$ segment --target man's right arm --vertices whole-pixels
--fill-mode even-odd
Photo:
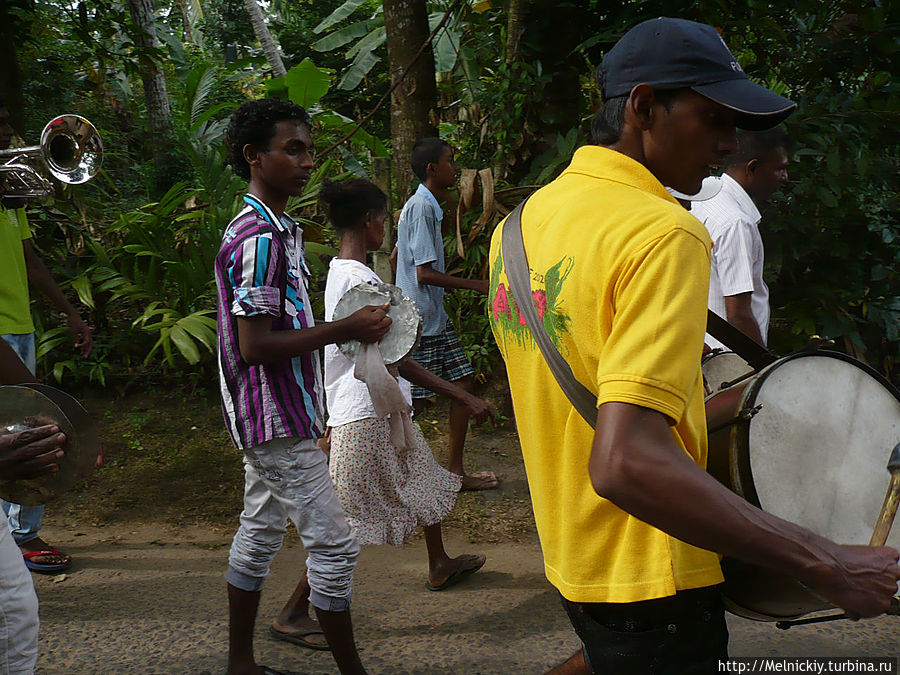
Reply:
[[[871,616],[887,610],[900,574],[897,551],[886,547],[874,548],[841,546],[753,506],[716,481],[676,443],[671,424],[690,414],[688,406],[697,405],[700,346],[705,325],[709,261],[703,243],[678,229],[633,256],[629,275],[620,278],[615,298],[616,314],[610,335],[603,345],[597,375],[599,404],[588,470],[595,491],[632,515],[690,544],[780,571],[803,581],[834,603],[858,615]]]
[[[897,551],[889,547],[845,546],[836,544],[801,527],[756,508],[723,486],[690,459],[674,442],[668,420],[662,413],[635,405],[611,402],[599,406],[589,469],[595,491],[632,515],[690,544],[781,572],[800,580],[840,607],[859,616],[873,616],[887,611],[900,579]]]
[[[760,329],[751,309],[751,300],[754,288],[754,282],[752,270],[752,251],[751,232],[752,224],[738,220],[722,228],[715,238],[712,253],[726,310],[726,320],[761,345],[764,345]]]
[[[489,282],[486,280],[468,279],[457,277],[443,273],[433,269],[431,262],[416,266],[417,281],[421,284],[438,286],[446,288],[468,289],[478,291],[487,294],[489,289]]]
[[[726,311],[726,318],[728,322],[740,330],[760,345],[765,346],[759,326],[752,312],[751,305],[752,291],[729,296],[724,296]]]
[[[466,279],[447,274],[434,269],[432,265],[442,253],[436,250],[434,231],[440,231],[440,223],[434,218],[434,214],[419,204],[409,204],[400,227],[408,228],[409,236],[408,253],[410,257],[408,264],[415,265],[416,277],[418,284],[437,286],[450,289],[469,289],[487,294],[489,282],[485,280]]]

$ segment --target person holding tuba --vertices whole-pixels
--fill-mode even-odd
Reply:
[[[35,346],[34,327],[30,313],[29,283],[41,290],[66,317],[75,341],[75,346],[85,358],[90,354],[92,347],[92,332],[78,312],[62,292],[33,246],[24,206],[25,198],[13,191],[5,191],[0,184],[0,337],[13,348],[33,374],[35,370]],[[30,570],[43,573],[54,573],[69,569],[72,558],[45,542],[39,535],[44,506],[25,506],[0,500],[13,538],[22,552],[26,565]],[[9,113],[4,102],[0,99],[0,153],[9,148],[14,132],[11,126]]]

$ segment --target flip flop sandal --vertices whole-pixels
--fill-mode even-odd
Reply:
[[[31,571],[40,573],[49,574],[64,571],[70,568],[72,563],[71,558],[67,562],[59,563],[45,563],[35,562],[30,560],[35,557],[46,556],[64,556],[64,554],[53,546],[49,548],[37,551],[32,551],[23,553],[24,562],[27,568]]]
[[[324,634],[321,629],[302,629],[295,632],[289,633],[281,631],[270,625],[269,632],[273,638],[313,650],[322,651],[329,651],[330,648],[327,643],[323,645],[306,640],[305,638],[310,635]]]
[[[459,583],[473,574],[482,568],[486,561],[486,557],[479,555],[468,555],[467,557],[477,564],[464,569],[461,567],[456,570],[442,583],[438,585],[433,585],[429,582],[426,583],[427,590],[436,592],[445,590]]]
[[[481,491],[499,488],[499,479],[493,471],[482,471],[470,474],[466,477],[479,481],[473,485],[467,487],[464,485],[460,487],[460,492],[473,491]]]

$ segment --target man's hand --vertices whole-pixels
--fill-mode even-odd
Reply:
[[[468,394],[464,400],[464,404],[471,418],[476,424],[480,424],[489,420],[493,423],[496,423],[496,411],[492,405],[486,401],[473,395]]]
[[[387,312],[390,306],[389,302],[381,306],[372,305],[361,308],[343,320],[347,328],[349,338],[371,343],[377,342],[383,338],[390,328],[392,321]]]
[[[836,563],[828,569],[810,570],[817,578],[806,582],[828,600],[847,612],[858,617],[869,617],[883,614],[890,606],[892,597],[897,594],[900,569],[897,550],[887,546],[875,547],[864,546],[834,545],[833,556]]]
[[[4,432],[0,433],[0,480],[31,479],[43,475],[58,472],[59,462],[64,455],[62,448],[66,438],[57,425],[49,424],[14,433]]]
[[[85,358],[89,356],[92,350],[93,339],[91,330],[78,313],[72,313],[68,315],[69,330],[73,335],[75,343],[75,348],[79,350],[81,354]]]
[[[474,290],[480,292],[488,295],[490,286],[489,281],[485,280],[472,280],[474,285],[475,283]]]

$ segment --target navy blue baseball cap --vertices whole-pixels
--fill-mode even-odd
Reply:
[[[795,110],[796,104],[749,79],[714,27],[683,19],[661,17],[643,22],[629,30],[605,56],[601,65],[603,100],[629,94],[634,87],[643,83],[662,89],[690,88],[712,100],[739,113],[735,122],[739,128],[754,130],[768,129],[782,122]]]

